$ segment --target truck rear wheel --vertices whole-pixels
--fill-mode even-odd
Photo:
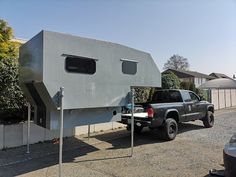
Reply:
[[[202,119],[203,123],[206,128],[210,128],[213,127],[214,123],[214,114],[210,111],[208,111],[206,117],[205,117]]]
[[[168,118],[163,126],[162,128],[161,126],[161,137],[162,139],[170,141],[171,140],[175,139],[176,136],[178,132],[178,125],[176,121],[172,118]]]

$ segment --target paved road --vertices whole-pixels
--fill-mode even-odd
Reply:
[[[142,176],[165,177],[169,176],[176,177],[207,177],[209,169],[214,168],[223,169],[222,151],[225,144],[236,130],[236,108],[232,109],[217,111],[215,118],[215,127],[208,129],[204,128],[201,121],[197,121],[188,123],[181,124],[178,136],[174,141],[164,142],[158,139],[158,135],[154,132],[146,131],[141,134],[135,136],[135,145],[133,157],[130,157],[130,138],[128,133],[124,130],[118,130],[107,132],[102,134],[94,135],[89,141],[82,137],[76,138],[69,138],[65,140],[64,147],[65,151],[64,153],[63,176],[67,177],[78,176],[85,177],[89,176],[104,177],[123,177],[127,176],[134,177]],[[58,149],[58,145],[54,145],[50,142],[33,145],[31,147],[31,155],[25,154],[25,147],[18,148],[0,152],[0,177],[16,176],[37,177],[51,177],[58,176],[58,157],[57,153]]]

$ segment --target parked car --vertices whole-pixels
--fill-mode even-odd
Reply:
[[[227,177],[236,177],[236,132],[231,138],[229,142],[229,143],[226,144],[224,148],[223,154],[224,158],[224,162],[225,170],[224,175]]]
[[[225,146],[223,152],[224,165],[225,169],[223,170],[210,169],[209,174],[212,176],[232,177],[236,177],[236,132],[231,138],[229,142],[225,144]]]
[[[191,91],[187,90],[159,90],[155,92],[150,102],[135,104],[134,121],[134,131],[138,133],[141,132],[144,127],[148,127],[151,129],[158,129],[160,133],[161,138],[168,140],[174,140],[178,132],[178,123],[191,121],[198,120],[202,120],[205,127],[208,128],[212,127],[214,124],[214,105],[206,101],[201,100],[199,96],[195,93]],[[131,114],[129,109],[124,109],[122,116],[122,123],[127,124],[127,129],[130,130],[131,126]]]

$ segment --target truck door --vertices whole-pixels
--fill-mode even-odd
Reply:
[[[199,105],[200,100],[199,99],[195,94],[192,93],[194,92],[184,91],[183,91],[182,95],[183,97],[184,103],[185,115],[185,119],[184,117],[185,121],[187,121],[196,120],[200,118]]]
[[[202,115],[203,111],[202,104],[201,104],[199,96],[198,96],[193,92],[189,92],[189,94],[191,98],[191,99],[193,102],[193,110],[196,115],[196,119],[194,120],[199,119],[200,119],[204,116]]]

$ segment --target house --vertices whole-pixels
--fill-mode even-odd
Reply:
[[[194,71],[188,71],[176,69],[168,69],[161,73],[173,72],[178,78],[179,78],[181,82],[190,82],[194,83],[196,87],[197,87],[209,80],[214,79],[214,77],[201,73]]]
[[[233,79],[228,76],[224,74],[220,73],[214,73],[214,72],[208,75],[211,76],[215,78],[224,78]]]

